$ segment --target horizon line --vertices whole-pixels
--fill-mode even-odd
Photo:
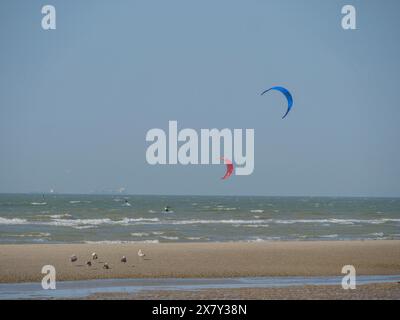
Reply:
[[[153,196],[190,197],[256,197],[297,198],[387,198],[396,199],[400,198],[400,196],[396,196],[358,195],[259,195],[237,195],[215,194],[209,195],[211,194],[160,194],[138,193],[134,194],[126,193],[85,193],[63,192],[52,192],[54,193],[46,192],[41,192],[35,191],[33,192],[0,192],[0,195],[67,195],[90,196],[119,196],[123,197],[130,196]]]

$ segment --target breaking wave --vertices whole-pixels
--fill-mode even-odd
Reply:
[[[99,241],[84,241],[84,243],[89,244],[127,244],[144,243],[159,243],[159,241],[157,240],[152,240],[134,241],[115,240],[103,240]]]
[[[220,224],[243,225],[247,226],[251,225],[266,226],[269,224],[320,224],[324,225],[329,224],[350,225],[359,224],[381,224],[393,222],[396,223],[400,222],[400,219],[392,219],[388,218],[376,219],[294,219],[259,219],[255,220],[235,219],[201,219],[179,220],[161,220],[158,218],[146,218],[142,217],[136,218],[125,218],[118,220],[113,220],[109,218],[93,219],[65,219],[65,217],[72,217],[68,214],[61,215],[51,215],[52,220],[48,221],[30,221],[26,219],[18,218],[8,218],[0,217],[0,225],[20,225],[24,224],[29,225],[44,225],[70,227],[94,226],[105,225],[123,225],[146,224],[180,225],[201,224]]]

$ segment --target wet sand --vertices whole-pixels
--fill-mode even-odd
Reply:
[[[251,288],[229,289],[213,289],[190,291],[145,291],[134,294],[118,293],[100,293],[91,295],[83,299],[94,300],[112,300],[116,299],[121,300],[375,300],[400,300],[400,283],[383,283],[381,284],[375,284],[359,285],[353,290],[345,290],[338,286],[329,285],[323,286],[298,286],[279,288]]]
[[[354,265],[358,275],[377,275],[400,274],[400,241],[396,240],[374,241],[331,241],[239,243],[186,243],[152,244],[57,244],[0,245],[0,282],[6,283],[42,281],[41,269],[45,265],[53,265],[56,269],[56,281],[120,278],[157,278],[161,277],[182,278],[212,278],[258,276],[319,276],[340,275],[343,265]],[[96,252],[100,258],[90,267],[86,266],[86,261],[91,260],[91,252]],[[68,258],[74,253],[79,257],[77,262],[71,263]],[[142,259],[136,254],[140,248],[146,253],[146,257]],[[120,259],[124,254],[127,258],[127,263],[121,263]],[[105,262],[109,263],[110,269],[102,269]]]

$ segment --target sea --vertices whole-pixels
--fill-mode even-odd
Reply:
[[[252,242],[293,240],[298,241],[329,240],[367,240],[400,239],[400,198],[300,197],[220,196],[180,196],[134,195],[10,194],[0,194],[0,244],[40,243],[133,243],[208,242],[235,242],[239,241]]]

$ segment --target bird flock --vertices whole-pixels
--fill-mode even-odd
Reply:
[[[72,254],[74,255],[71,255],[70,260],[71,263],[74,263],[78,261],[78,258],[76,254]],[[139,249],[137,254],[140,259],[142,259],[146,256],[144,252],[140,249]],[[93,252],[91,255],[92,260],[98,260],[98,256],[96,252]],[[122,256],[120,260],[120,262],[124,264],[128,261],[126,256]],[[103,269],[110,269],[108,262],[104,262],[103,265]],[[87,266],[90,267],[92,266],[92,261],[90,260],[89,259],[86,263]]]

